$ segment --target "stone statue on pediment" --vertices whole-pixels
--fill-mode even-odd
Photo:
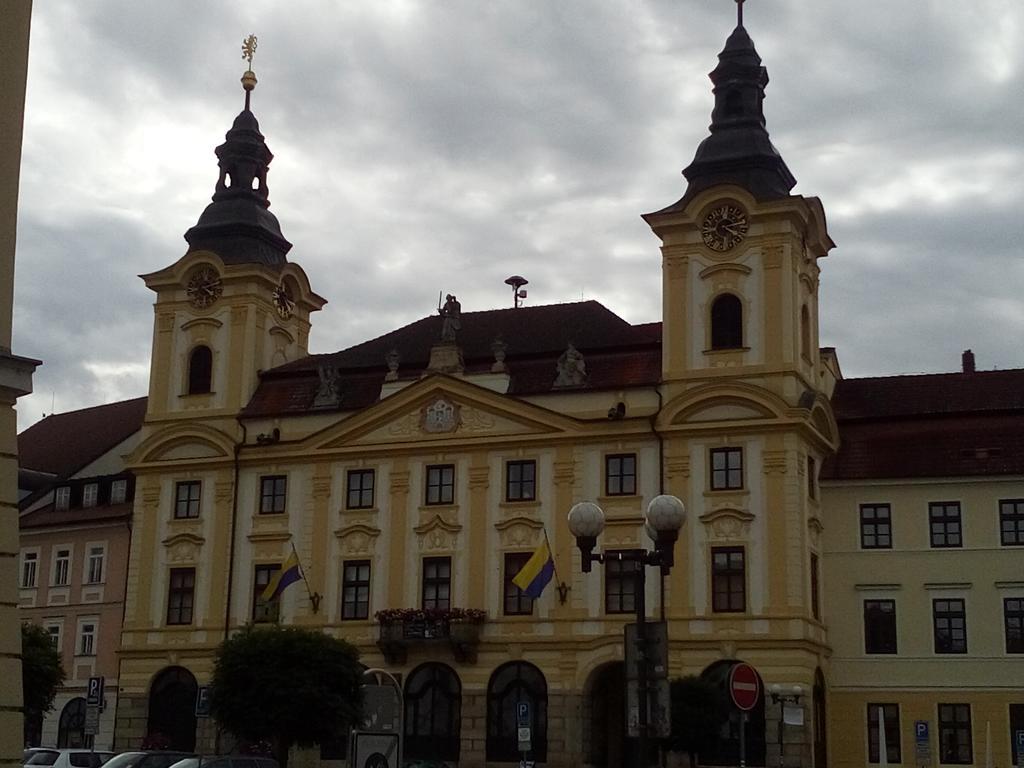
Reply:
[[[587,377],[584,357],[571,342],[559,358],[556,365],[557,374],[553,387],[572,387],[586,385]]]
[[[458,301],[455,295],[449,294],[446,298],[445,304],[438,310],[443,319],[441,333],[441,342],[456,342],[457,333],[461,328],[461,305]]]
[[[327,408],[340,406],[342,397],[340,371],[330,364],[323,363],[318,366],[319,386],[313,404],[313,408]]]

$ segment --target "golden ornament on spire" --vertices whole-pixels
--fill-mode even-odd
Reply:
[[[254,34],[250,34],[243,42],[242,47],[243,57],[248,63],[248,68],[241,78],[241,82],[246,93],[246,109],[249,109],[249,94],[255,88],[257,81],[255,74],[252,70],[252,62],[253,56],[257,47],[257,38]]]

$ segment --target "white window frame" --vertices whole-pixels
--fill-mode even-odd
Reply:
[[[98,643],[99,619],[95,617],[89,617],[85,618],[79,618],[77,627],[75,651],[75,656],[81,656],[92,657],[96,656],[96,651]],[[85,631],[87,627],[92,627],[90,632]]]
[[[70,486],[58,486],[54,492],[54,506],[56,510],[66,510],[70,508],[70,499],[71,491]]]
[[[127,499],[127,479],[123,479],[112,480],[110,494],[110,505],[124,503]]]
[[[65,587],[70,586],[73,560],[73,548],[71,544],[55,545],[52,550],[53,555],[51,565],[50,586],[55,587]],[[57,579],[59,569],[59,564],[63,558],[60,558],[58,553],[63,550],[67,550],[67,565],[65,571],[65,581],[59,583]]]
[[[85,508],[89,508],[97,506],[99,495],[99,485],[96,481],[91,483],[88,483],[83,486],[82,507]]]
[[[54,647],[58,652],[62,652],[63,632],[63,620],[47,620],[43,626],[49,634]]]
[[[22,550],[20,554],[19,571],[19,586],[24,589],[33,588],[38,587],[39,571],[40,552],[39,548]],[[26,574],[26,566],[31,562],[32,564],[32,576],[31,583],[25,578]]]
[[[107,547],[106,542],[88,542],[85,547],[85,553],[83,565],[82,583],[86,585],[104,584],[106,575],[106,559]],[[99,571],[100,569],[99,579],[93,581],[91,572],[92,564],[94,557],[93,549],[99,550],[99,554],[98,558],[100,562]]]

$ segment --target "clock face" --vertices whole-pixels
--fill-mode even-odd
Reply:
[[[748,229],[748,224],[745,211],[737,205],[731,204],[721,204],[710,211],[705,217],[701,225],[701,232],[704,243],[713,250],[721,252],[727,251],[738,244],[744,239]]]
[[[222,294],[222,285],[219,275],[216,270],[209,266],[205,265],[197,268],[190,277],[186,286],[186,292],[192,305],[198,308],[206,308],[213,304]]]
[[[287,319],[291,316],[295,303],[286,284],[282,283],[275,288],[273,295],[273,303],[278,314],[283,319]]]

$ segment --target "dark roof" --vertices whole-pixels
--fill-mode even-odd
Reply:
[[[571,342],[584,356],[588,381],[581,389],[592,390],[614,389],[658,383],[661,371],[660,322],[633,326],[595,301],[462,313],[458,338],[468,374],[489,372],[494,361],[493,343],[498,337],[506,344],[505,361],[511,379],[508,395],[538,394],[552,391],[557,372],[557,361]],[[263,373],[258,389],[242,415],[257,416],[310,413],[319,385],[319,366],[328,366],[340,372],[341,408],[347,410],[365,407],[378,400],[387,368],[385,357],[392,350],[398,350],[400,356],[399,377],[404,380],[420,378],[429,363],[431,347],[439,341],[441,317],[432,315],[377,338],[336,353],[309,356]]]
[[[132,515],[132,502],[127,502],[115,505],[109,505],[86,508],[76,508],[57,510],[51,505],[26,513],[19,518],[19,528],[23,530],[59,525],[90,524],[107,521],[126,520],[130,519]]]
[[[1024,370],[1014,370],[848,379],[839,381],[832,400],[840,431],[841,445],[838,454],[824,463],[823,479],[844,480],[939,477],[994,476],[1024,473]]]
[[[59,478],[67,478],[102,455],[141,428],[147,407],[147,397],[142,397],[99,406],[48,416],[22,432],[18,437],[19,467],[52,474]]]

